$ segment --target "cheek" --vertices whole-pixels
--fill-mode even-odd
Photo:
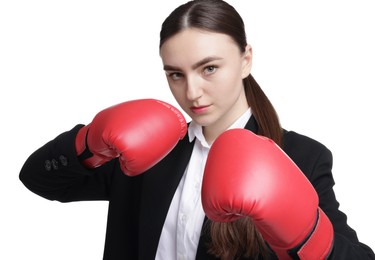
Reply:
[[[242,75],[239,70],[234,70],[226,71],[223,75],[218,81],[218,86],[216,90],[216,95],[219,96],[229,97],[230,96],[236,95],[240,92],[243,87],[243,82]]]
[[[185,110],[185,100],[186,100],[185,96],[185,92],[183,88],[181,86],[181,88],[173,86],[170,85],[170,90],[175,99],[180,106]]]
[[[170,90],[175,99],[178,101],[181,99],[181,94],[180,90],[179,92],[177,88],[170,86]]]

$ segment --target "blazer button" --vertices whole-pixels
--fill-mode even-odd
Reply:
[[[59,156],[59,160],[61,164],[61,165],[66,166],[67,166],[68,162],[67,157],[63,155],[61,155]]]
[[[58,161],[56,159],[52,159],[52,166],[54,170],[57,170],[58,168]]]
[[[44,167],[47,171],[51,171],[52,168],[52,164],[50,160],[46,160],[44,163]]]

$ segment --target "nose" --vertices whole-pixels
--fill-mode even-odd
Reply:
[[[190,77],[189,79],[188,77],[187,84],[186,95],[188,100],[193,101],[199,99],[203,94],[203,87],[202,83],[198,78]]]

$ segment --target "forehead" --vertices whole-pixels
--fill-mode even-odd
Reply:
[[[229,58],[240,54],[240,51],[238,47],[231,37],[225,34],[195,29],[185,29],[168,39],[160,48],[160,55],[164,64],[180,66],[184,64],[194,63],[209,56],[216,56],[224,58]]]

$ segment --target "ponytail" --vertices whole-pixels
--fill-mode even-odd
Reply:
[[[282,146],[282,129],[276,111],[268,98],[255,80],[251,74],[243,80],[248,103],[252,109],[252,113],[255,118],[259,128],[257,134],[262,135],[269,138],[273,140],[277,145]]]

